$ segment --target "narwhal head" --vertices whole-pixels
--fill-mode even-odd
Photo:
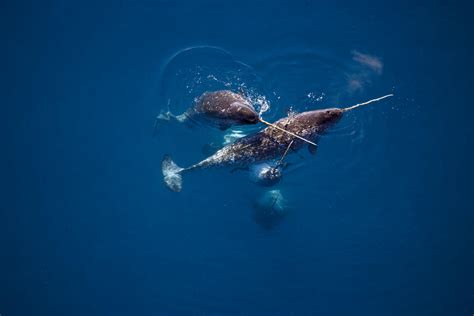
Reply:
[[[323,131],[332,126],[339,121],[344,113],[342,109],[336,108],[329,108],[327,109],[318,110],[306,112],[305,111],[304,116],[305,123],[312,127],[317,127],[319,131]]]
[[[338,122],[344,113],[368,104],[382,100],[389,97],[393,97],[393,94],[389,94],[384,96],[377,98],[345,108],[331,108],[313,111],[302,113],[302,115],[307,122],[305,123],[310,125],[308,126],[318,127],[318,130],[322,132],[323,131]]]
[[[279,164],[275,165],[268,163],[261,163],[263,164],[258,164],[250,167],[252,181],[261,186],[268,187],[272,186],[276,184],[281,180],[282,176],[282,166]]]
[[[253,106],[247,103],[241,102],[233,102],[230,107],[232,111],[229,111],[230,119],[231,119],[239,124],[256,124],[259,120],[259,116]]]

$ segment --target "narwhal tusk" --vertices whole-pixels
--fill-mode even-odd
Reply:
[[[270,123],[266,121],[261,118],[259,118],[259,121],[267,125],[277,129],[288,134],[293,136],[308,143],[312,145],[317,146],[317,144],[302,137],[295,134],[280,127],[274,124]]]
[[[294,142],[294,140],[292,140],[286,149],[284,153],[278,162],[277,166],[280,166],[281,165],[289,150]]]
[[[392,95],[394,94],[390,94],[377,98],[361,103],[345,108],[342,109],[343,112],[346,112],[359,107],[362,106],[375,102],[379,101],[386,98],[394,96]]]

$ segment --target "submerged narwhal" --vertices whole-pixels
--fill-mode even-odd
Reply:
[[[173,161],[169,155],[164,156],[161,167],[165,183],[167,187],[176,192],[182,191],[182,174],[200,169],[228,166],[239,167],[247,167],[256,163],[271,160],[281,157],[288,151],[289,145],[295,151],[301,149],[305,144],[304,139],[317,142],[318,138],[330,127],[340,120],[344,113],[361,106],[393,96],[394,95],[391,94],[378,98],[346,108],[331,108],[304,112],[286,117],[277,121],[270,126],[260,131],[242,138],[222,148],[212,155],[196,164],[186,168],[181,168]],[[315,146],[311,144],[308,146]]]
[[[271,229],[286,216],[289,212],[291,208],[286,199],[285,199],[281,190],[277,189],[278,190],[269,190],[265,192],[261,195],[252,203],[253,209],[253,217],[256,223],[257,223],[266,229]]]

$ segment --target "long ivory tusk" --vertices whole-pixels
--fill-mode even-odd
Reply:
[[[345,108],[342,109],[343,112],[346,112],[359,107],[362,106],[375,102],[379,101],[386,98],[394,96],[392,95],[394,94],[390,94],[374,99],[361,103]]]

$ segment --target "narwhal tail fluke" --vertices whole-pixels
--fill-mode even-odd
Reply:
[[[180,115],[175,115],[168,110],[167,111],[163,111],[156,117],[153,132],[153,138],[157,134],[159,127],[164,125],[170,122],[171,121],[175,121],[181,123],[185,122],[187,120],[187,116],[186,113],[184,113]]]
[[[161,166],[163,177],[165,184],[169,189],[175,192],[180,192],[182,188],[182,172],[186,169],[180,167],[173,161],[169,155],[165,155],[162,161]]]
[[[390,94],[377,98],[361,103],[348,107],[342,109],[343,112],[346,112],[362,106],[367,105],[371,103],[379,101],[386,98],[394,96],[393,94]]]

